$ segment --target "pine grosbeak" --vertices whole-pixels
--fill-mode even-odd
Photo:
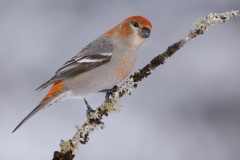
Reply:
[[[35,90],[41,90],[52,84],[53,86],[37,107],[22,120],[13,131],[15,131],[27,120],[40,110],[57,102],[72,98],[84,98],[99,91],[111,89],[112,87],[116,85],[127,77],[133,68],[137,58],[138,51],[145,38],[149,38],[152,26],[149,20],[141,16],[133,16],[126,19],[121,23],[96,39],[84,48],[75,56],[61,67],[50,80],[40,86]]]

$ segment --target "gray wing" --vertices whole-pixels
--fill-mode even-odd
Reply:
[[[41,90],[47,87],[48,85],[72,78],[82,73],[93,69],[110,61],[112,56],[113,49],[113,45],[107,40],[101,37],[100,37],[88,45],[80,52],[70,60],[65,63],[60,69],[56,71],[55,75],[48,81],[43,84],[35,90]]]

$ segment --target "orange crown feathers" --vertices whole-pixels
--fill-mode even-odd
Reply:
[[[130,27],[130,23],[133,22],[137,22],[140,26],[144,28],[148,28],[150,30],[152,29],[152,25],[150,21],[146,18],[141,16],[131,16],[126,19],[121,23],[112,29],[108,31],[105,33],[103,34],[105,35],[113,37],[118,37],[122,39],[128,38],[131,34],[132,33],[132,29]]]

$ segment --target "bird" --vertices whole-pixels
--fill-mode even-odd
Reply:
[[[40,90],[44,89],[50,85],[53,85],[46,95],[42,100],[16,127],[11,133],[15,132],[20,127],[30,118],[39,111],[57,102],[58,102],[73,98],[78,98],[83,99],[88,107],[86,97],[99,92],[109,90],[122,81],[129,75],[135,64],[138,56],[139,49],[145,39],[149,37],[152,29],[152,24],[148,19],[142,16],[130,16],[116,26],[101,35],[90,43],[57,70],[52,78],[37,88],[36,90]]]

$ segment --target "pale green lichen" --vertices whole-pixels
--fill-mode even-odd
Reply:
[[[113,101],[112,103],[114,104],[114,108],[112,113],[119,113],[123,108],[123,106],[118,102],[120,101]]]
[[[112,113],[117,113],[121,111],[123,107],[119,102],[119,101],[114,100],[112,101],[110,102],[112,103],[104,102],[104,103],[101,107],[101,111],[104,111],[102,112],[106,111],[111,114]]]
[[[76,146],[72,144],[70,140],[69,141],[65,141],[61,140],[60,145],[62,154],[63,153],[64,154],[70,151],[73,153],[75,153],[77,151],[78,152],[79,151],[78,148],[77,144]]]
[[[198,29],[199,27],[204,21],[205,20],[201,17],[199,17],[194,23],[194,27],[195,25]]]
[[[100,110],[100,112],[107,112],[105,111],[111,112],[113,110],[114,106],[114,104],[112,103],[105,102],[101,105]]]

